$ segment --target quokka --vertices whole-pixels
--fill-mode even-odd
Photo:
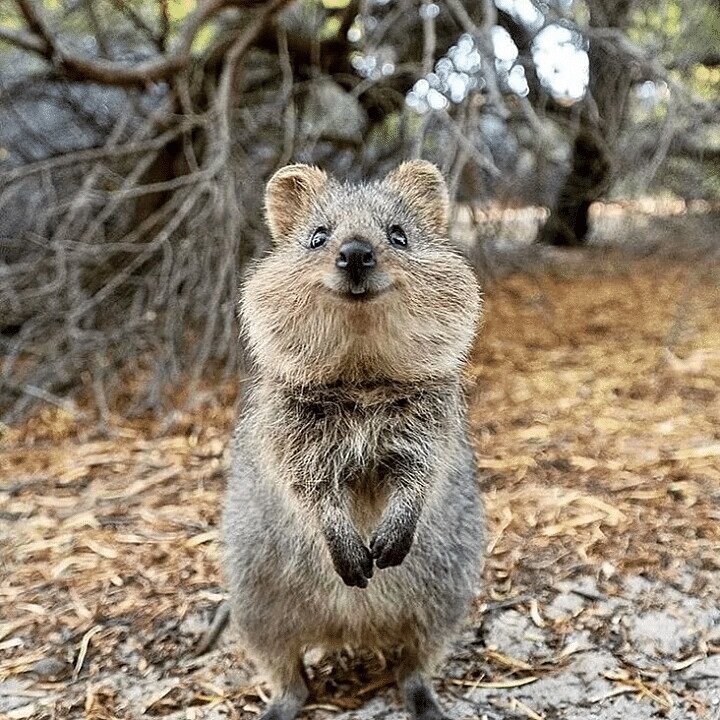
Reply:
[[[233,444],[231,471],[224,513],[225,569],[230,588],[232,615],[245,646],[270,681],[273,695],[264,719],[293,720],[309,696],[301,657],[310,647],[335,648],[348,645],[387,651],[397,658],[397,675],[411,717],[423,720],[443,718],[428,677],[467,612],[479,582],[484,535],[483,514],[468,435],[462,373],[481,313],[480,293],[474,274],[447,238],[448,195],[441,173],[429,162],[413,161],[403,164],[381,181],[358,185],[342,184],[314,166],[294,165],[279,169],[267,186],[265,204],[273,247],[253,269],[242,290],[241,317],[254,365]]]

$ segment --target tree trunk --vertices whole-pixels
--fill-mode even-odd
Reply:
[[[562,186],[548,219],[537,235],[536,242],[560,246],[578,246],[586,241],[589,229],[589,209],[592,203],[603,197],[611,185],[615,163],[613,153],[625,114],[625,108],[631,85],[631,76],[626,61],[604,41],[594,40],[591,33],[589,56],[589,79],[588,96],[581,111],[578,130],[573,142],[571,169]],[[621,31],[626,28],[633,0],[590,0],[590,28],[615,28]]]

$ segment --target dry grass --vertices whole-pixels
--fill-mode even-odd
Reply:
[[[542,587],[580,571],[606,576],[639,571],[670,576],[683,564],[711,571],[720,571],[720,295],[716,284],[696,280],[691,267],[637,264],[621,276],[569,278],[518,276],[499,281],[487,288],[487,321],[473,359],[472,421],[491,529],[485,603],[501,602],[525,593],[542,599]],[[0,451],[0,679],[35,678],[38,697],[56,690],[62,695],[35,708],[38,717],[55,711],[57,718],[83,714],[91,718],[133,716],[101,681],[122,668],[129,678],[165,677],[143,708],[148,715],[163,715],[182,707],[227,703],[253,711],[263,691],[247,680],[230,690],[215,686],[210,671],[187,662],[205,619],[223,597],[218,565],[217,527],[227,437],[232,423],[230,388],[226,407],[212,406],[178,417],[168,433],[153,420],[115,420],[114,436],[104,439],[60,409],[49,410],[6,432]],[[319,704],[335,701],[343,674],[318,669],[315,680]],[[373,668],[360,695],[383,684],[383,667]],[[502,680],[503,658],[493,660]]]
[[[487,295],[487,324],[475,354],[473,418],[480,466],[486,473],[485,484],[494,531],[493,554],[488,567],[512,580],[521,561],[525,570],[563,573],[578,565],[610,563],[618,570],[668,570],[675,561],[691,561],[720,570],[720,323],[720,292],[716,283],[694,284],[692,268],[637,264],[625,276],[566,280],[517,278],[504,281]]]

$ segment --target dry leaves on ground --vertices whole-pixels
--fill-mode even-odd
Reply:
[[[671,576],[680,564],[720,571],[720,293],[714,284],[694,281],[692,267],[636,264],[621,276],[516,276],[497,281],[486,287],[486,320],[471,366],[471,419],[490,525],[486,592],[477,607],[510,599],[581,572],[607,576],[631,571]],[[182,707],[234,702],[251,710],[260,702],[262,690],[248,681],[231,691],[214,686],[211,674],[189,675],[183,668],[212,609],[223,597],[217,533],[227,441],[234,414],[229,400],[226,407],[212,407],[177,417],[169,433],[161,435],[158,421],[115,419],[114,435],[105,439],[61,409],[46,410],[20,426],[8,429],[0,447],[0,681],[31,678],[47,693],[74,680],[73,690],[54,701],[58,718],[84,712],[89,717],[123,716],[123,703],[98,682],[119,669],[136,678],[164,676],[143,711],[160,716]],[[504,661],[501,655],[489,659],[498,667],[498,679]],[[536,606],[528,606],[536,621],[543,622]],[[365,684],[380,683],[381,668]]]

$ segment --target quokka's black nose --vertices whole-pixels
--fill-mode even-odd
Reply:
[[[354,239],[340,246],[336,262],[336,266],[341,269],[345,270],[348,274],[353,284],[360,284],[365,278],[370,271],[376,264],[376,259],[373,248],[368,242],[362,240]]]

